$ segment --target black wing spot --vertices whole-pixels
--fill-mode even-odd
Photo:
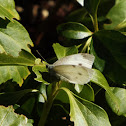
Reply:
[[[75,67],[77,66],[73,65],[71,66]]]
[[[82,66],[82,64],[80,63],[77,65]]]
[[[81,75],[83,74],[79,73],[77,74]]]

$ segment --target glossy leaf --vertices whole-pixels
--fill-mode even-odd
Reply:
[[[3,126],[13,126],[11,125],[16,126],[34,126],[32,124],[28,122],[28,118],[26,116],[17,114],[15,113],[13,107],[11,106],[6,107],[2,106],[0,106],[0,125]]]
[[[102,126],[102,125],[107,126],[111,126],[110,122],[109,121],[108,117],[105,111],[100,107],[88,101],[84,100],[83,99],[83,104],[73,96],[72,92],[66,88],[60,88],[62,89],[66,92],[69,98],[70,104],[70,120],[73,121],[75,126]]]
[[[121,115],[125,116],[126,118],[126,89],[115,87],[111,87],[111,89],[115,96],[118,98],[119,102],[119,108],[117,108],[119,109],[115,108],[114,104],[115,104],[108,94],[106,92],[106,99],[108,103],[111,108],[116,114],[120,116]]]
[[[66,23],[59,25],[57,29],[58,33],[67,38],[76,39],[82,39],[92,35],[93,33],[86,27],[82,24],[81,23],[73,22],[70,22]]]
[[[20,19],[19,15],[15,9],[15,5],[14,0],[0,0],[0,17],[4,19],[7,18],[12,21],[14,17],[15,18],[19,20]]]
[[[78,53],[78,50],[76,46],[70,47],[64,47],[59,44],[60,43],[57,43],[53,44],[53,47],[56,55],[59,60],[61,58],[69,55]]]
[[[40,92],[38,90],[34,89],[24,89],[26,90],[16,91],[14,92],[0,93],[0,97],[1,101],[0,99],[0,104],[3,104],[7,106],[7,105],[11,105],[15,104],[24,96],[28,93],[33,92]]]
[[[105,89],[106,90],[110,89],[109,88],[109,85],[103,74],[98,70],[97,69],[93,69],[93,73],[94,71],[91,81],[92,82],[99,85],[101,87]]]
[[[105,27],[107,29],[121,29],[126,27],[126,0],[120,0],[122,1],[118,2],[118,4],[117,4],[111,8],[111,9],[108,13],[106,17],[111,20],[112,23],[110,24],[106,24]]]
[[[98,32],[97,31],[94,35],[94,39],[93,37],[94,42],[93,46],[94,46],[95,51],[100,58],[105,61],[105,68],[104,70],[107,75],[113,80],[117,83],[124,83],[126,80],[125,75],[124,77],[126,70],[126,53],[125,49],[126,45],[126,36],[117,31],[111,31],[103,30]]]

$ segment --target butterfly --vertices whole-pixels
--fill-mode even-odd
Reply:
[[[92,77],[93,73],[93,70],[91,69],[95,58],[93,55],[85,53],[77,53],[79,54],[75,54],[64,57],[58,60],[52,64],[48,64],[47,67],[50,73],[57,76],[59,78],[64,81],[70,82],[71,83],[78,84],[82,85],[88,83]]]

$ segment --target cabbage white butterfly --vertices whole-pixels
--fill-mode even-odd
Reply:
[[[54,74],[62,80],[67,81],[71,83],[78,84],[82,85],[88,83],[92,77],[93,73],[93,70],[91,69],[93,64],[94,60],[95,57],[93,55],[85,53],[77,53],[79,54],[75,54],[68,56],[64,57],[58,60],[54,63],[51,65],[47,65],[47,67],[50,73],[54,75]]]

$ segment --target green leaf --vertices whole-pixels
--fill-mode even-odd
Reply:
[[[67,20],[71,22],[82,22],[87,14],[87,12],[85,8],[80,8],[82,9],[78,9],[72,12],[67,16]]]
[[[94,55],[95,56],[94,65],[96,68],[102,72],[103,72],[103,71],[105,67],[105,61],[99,57],[98,57],[97,53],[96,53],[94,48],[93,45],[93,38],[91,44],[90,49],[90,53]]]
[[[46,100],[47,100],[46,87],[46,85],[42,83],[41,84],[39,88],[39,92],[40,90],[41,94],[39,94],[38,98],[38,102],[40,102],[44,103],[45,101]]]
[[[28,99],[28,100],[20,107],[28,113],[31,114],[35,104],[35,97],[32,97]]]
[[[126,70],[126,49],[125,51],[126,43],[126,36],[117,31],[113,31],[101,30],[103,31],[96,32],[93,39],[94,41],[94,46],[93,44],[96,54],[97,52],[98,57],[99,57],[105,61],[105,68],[104,70],[107,75],[112,80],[117,83],[122,83],[126,82],[125,74]]]
[[[23,49],[29,52],[31,52],[30,48],[27,46],[30,46],[28,45],[33,46],[33,44],[30,38],[28,33],[24,27],[19,23],[16,21],[10,22],[6,20],[6,21],[2,19],[0,19],[0,23],[1,21],[0,26],[0,53],[1,53],[5,52],[4,53],[17,57],[15,56],[19,56],[19,51],[20,53],[21,49]]]
[[[37,78],[34,79],[39,82],[43,82],[44,84],[48,84],[50,83],[46,81],[41,77],[43,76],[42,73],[45,72],[45,73],[48,72],[46,68],[46,65],[44,64],[39,64],[41,65],[36,65],[32,67],[32,71],[36,74]]]
[[[14,110],[12,106],[4,107],[5,106],[0,106],[0,125],[3,126],[13,126],[11,125],[16,126],[34,126],[32,124],[28,122],[28,118],[26,116],[22,115],[21,115],[14,113]]]
[[[84,100],[83,99],[83,104],[74,97],[71,91],[66,88],[60,88],[66,92],[69,98],[70,104],[70,120],[73,121],[74,121],[74,125],[77,126],[111,126],[111,125],[109,121],[108,117],[105,111],[100,107],[88,101]]]
[[[33,92],[38,92],[38,90],[34,89],[24,89],[26,90],[16,91],[14,92],[0,93],[0,104],[3,104],[7,106],[7,105],[11,105],[15,104],[24,96],[28,93]]]
[[[64,47],[59,44],[60,43],[57,43],[53,44],[53,47],[56,55],[59,60],[61,58],[69,55],[78,53],[78,50],[76,46],[68,47]]]
[[[93,69],[93,73],[94,72],[91,80],[90,81],[96,84],[98,84],[98,85],[106,90],[109,90],[109,85],[103,74],[98,70],[97,69]]]
[[[3,0],[5,1],[1,0],[0,1],[0,17],[4,19],[7,18],[12,21],[13,21],[13,18],[16,18],[18,21],[20,18],[16,10],[15,9],[15,5],[14,0]]]
[[[13,82],[16,82],[20,85],[18,86],[22,86],[22,85],[24,81],[24,79],[26,79],[30,73],[30,72],[27,67],[23,66],[0,66],[0,84],[1,84],[7,81],[12,79]]]
[[[121,1],[117,3],[119,4],[117,4],[111,8],[111,9],[108,13],[106,17],[111,20],[112,23],[111,24],[107,24],[105,25],[105,29],[117,29],[115,30],[120,29],[121,29],[125,27],[126,27],[126,6],[125,8],[126,4],[126,0],[121,0]]]
[[[106,94],[106,99],[108,103],[111,108],[116,114],[120,116],[121,115],[125,116],[126,118],[126,89],[114,87],[111,87],[111,90],[118,99],[119,100],[118,105],[119,103],[119,108],[117,108],[119,109],[115,108],[114,104],[116,103],[114,102],[113,101],[107,93]]]
[[[67,22],[69,23],[65,23],[58,26],[57,29],[58,33],[67,38],[76,39],[82,39],[92,35],[92,32],[86,27],[82,24],[81,23],[73,22]]]
[[[34,66],[35,64],[35,59],[34,55],[33,55],[30,53],[26,51],[22,50],[19,54],[19,56],[18,57],[14,57],[10,55],[4,54],[6,53],[1,53],[0,56],[0,66],[16,65],[29,66]]]
[[[79,94],[82,90],[84,85],[76,84],[75,85],[75,89]]]
[[[97,14],[98,4],[99,6],[100,0],[84,0],[84,6],[92,17],[94,18]]]
[[[104,89],[105,89],[108,94],[113,102],[114,104],[115,109],[116,107],[116,111],[119,107],[119,101],[117,97],[115,97],[115,96],[111,90],[111,88],[109,86],[107,81],[103,75],[99,70],[93,69],[94,71],[93,76],[91,80],[91,82],[92,82],[98,85]]]
[[[82,98],[90,101],[94,101],[94,92],[91,86],[86,84],[84,85],[83,86],[83,90],[82,88],[81,92],[78,93],[75,89],[73,84],[71,84],[67,82],[62,82],[61,87],[61,88],[64,87],[70,90],[75,94]],[[64,103],[69,103],[69,100],[65,92],[61,90],[57,95],[56,98],[57,99],[63,102]]]

